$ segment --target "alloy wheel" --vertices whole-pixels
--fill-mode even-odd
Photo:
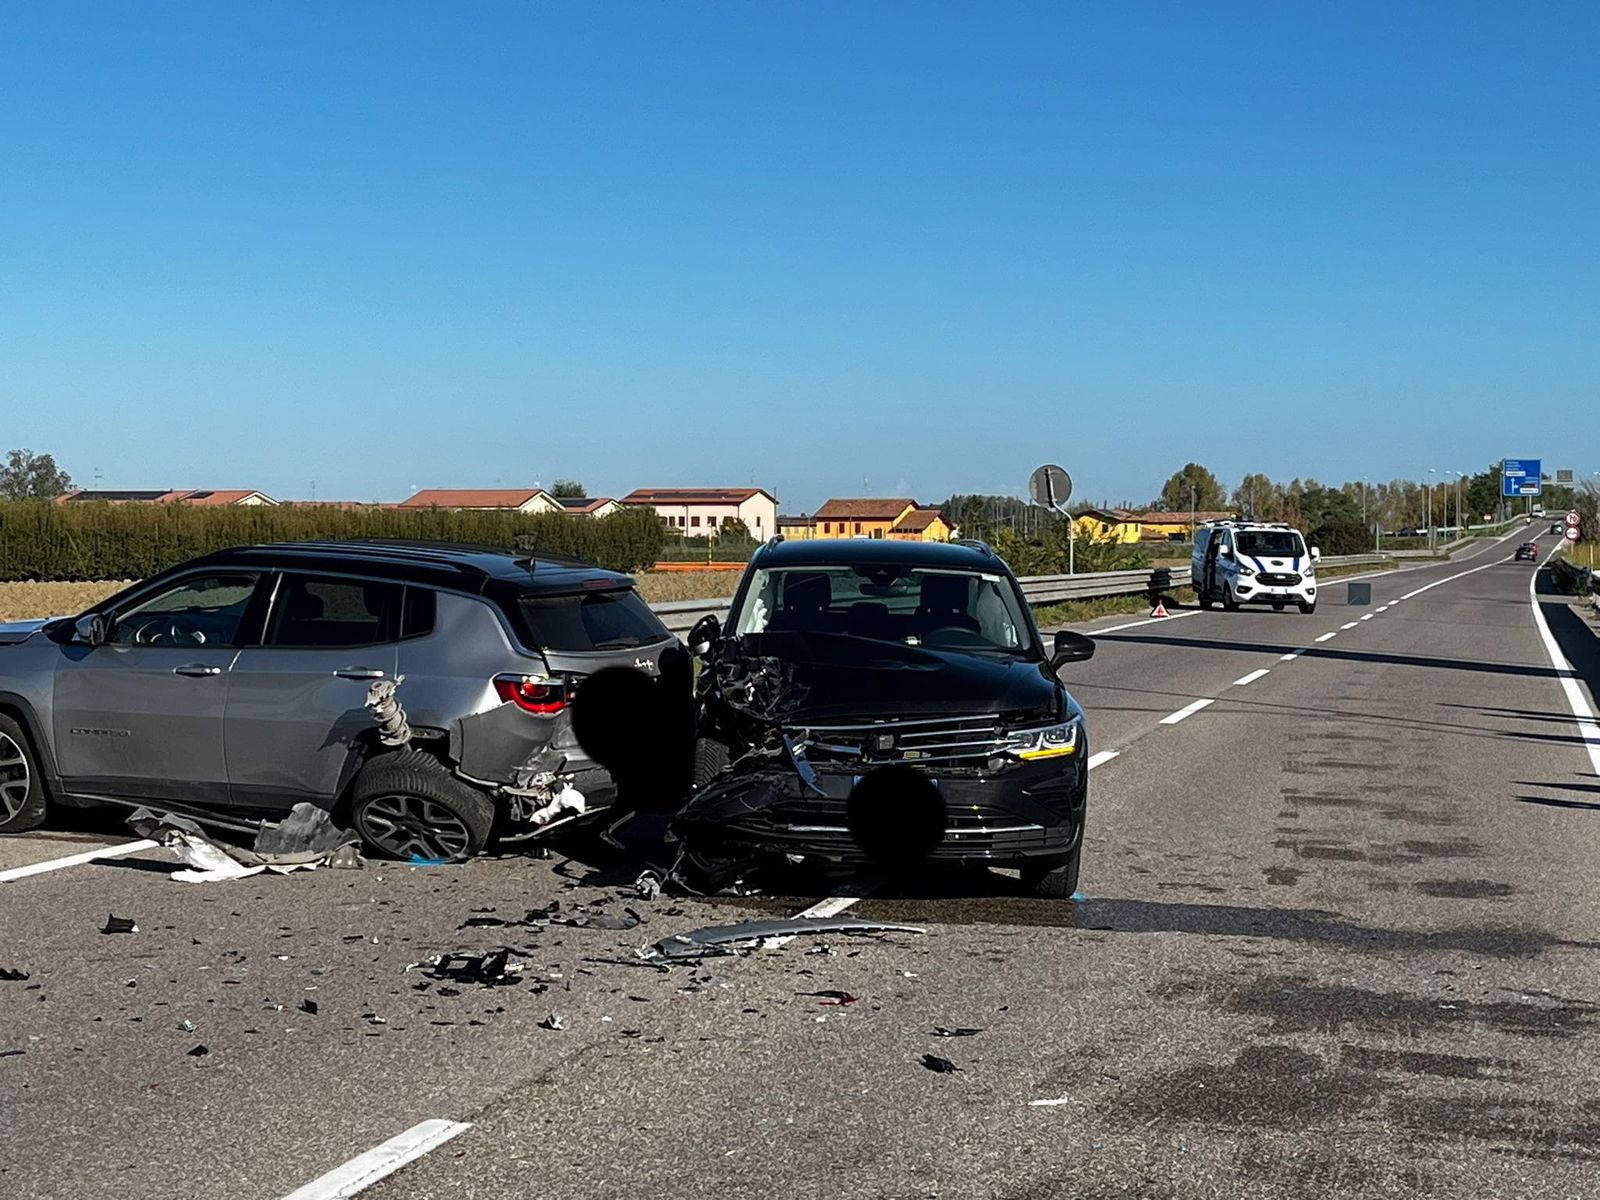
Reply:
[[[25,750],[8,734],[0,732],[0,816],[8,819],[18,814],[26,804],[32,785],[30,765]]]
[[[471,841],[471,833],[464,821],[449,807],[436,801],[415,795],[394,794],[378,796],[361,805],[356,815],[360,832],[377,847],[401,859],[408,859],[413,856],[450,860],[462,857]]]

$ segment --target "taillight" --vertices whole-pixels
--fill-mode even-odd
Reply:
[[[512,674],[503,674],[495,677],[493,683],[500,700],[514,703],[525,712],[548,715],[564,709],[568,699],[568,685],[565,679]]]

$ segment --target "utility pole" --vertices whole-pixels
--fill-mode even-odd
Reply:
[[[1190,543],[1192,548],[1195,541],[1196,527],[1197,487],[1192,482],[1190,486],[1191,497]]]

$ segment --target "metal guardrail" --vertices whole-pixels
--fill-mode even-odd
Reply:
[[[1557,585],[1562,591],[1594,595],[1596,581],[1594,569],[1574,564],[1559,556],[1550,560],[1550,566]]]
[[[1082,574],[1019,577],[1025,598],[1033,608],[1070,601],[1141,595],[1153,596],[1191,585],[1187,568],[1158,567]],[[724,621],[728,614],[730,597],[664,602],[651,606],[670,631],[681,636],[687,633],[698,619],[707,614],[714,614]],[[1342,566],[1381,565],[1393,560],[1389,555],[1324,556],[1318,564],[1325,567]]]

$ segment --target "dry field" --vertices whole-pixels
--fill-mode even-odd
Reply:
[[[0,621],[78,613],[96,601],[126,586],[125,582],[58,583],[54,582],[0,582]],[[697,599],[731,595],[739,578],[738,572],[646,572],[637,576],[640,593],[650,602]]]
[[[734,571],[675,571],[671,572],[641,572],[636,577],[640,593],[650,603],[732,596],[742,573]]]
[[[127,586],[126,582],[91,582],[69,583],[45,582],[0,582],[0,621],[77,614],[93,603]]]

